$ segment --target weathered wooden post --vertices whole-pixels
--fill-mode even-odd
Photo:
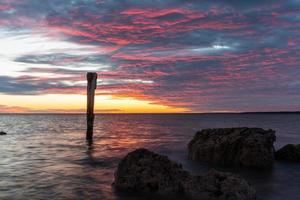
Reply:
[[[87,126],[86,139],[88,140],[92,140],[93,138],[93,134],[94,116],[95,118],[94,111],[94,102],[95,90],[97,86],[97,73],[93,73],[89,72],[88,74],[87,72],[87,79],[88,83],[87,88]]]

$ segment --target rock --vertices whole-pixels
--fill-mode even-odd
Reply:
[[[163,193],[170,193],[180,191],[182,187],[181,183],[185,180],[190,178],[189,174],[182,169],[181,165],[178,164],[171,161],[165,156],[161,156],[145,149],[139,149],[130,153],[119,163],[118,168],[115,174],[115,180],[114,184],[116,188],[121,189],[136,191],[137,190],[143,192],[150,192],[157,191]]]
[[[140,192],[148,194],[173,195],[183,195],[192,199],[223,200],[227,199],[234,200],[252,200],[256,199],[256,191],[244,180],[231,174],[219,172],[212,170],[206,174],[202,175],[192,175],[183,169],[181,165],[171,161],[166,156],[162,156],[145,149],[139,149],[130,153],[121,160],[115,173],[115,178],[114,187],[119,191],[125,191]]]
[[[255,190],[250,186],[248,182],[241,178],[230,173],[219,172],[215,170],[211,170],[207,173],[202,175],[192,176],[192,181],[184,184],[185,192],[190,197],[193,199],[224,200],[252,200],[257,199]]]
[[[4,132],[0,132],[0,135],[6,135],[8,134]]]
[[[286,145],[277,151],[275,152],[275,156],[276,160],[282,160],[293,161],[300,162],[300,144],[297,145],[289,144],[287,145]]]
[[[196,133],[193,139],[188,143],[188,149],[189,159],[215,164],[229,166],[241,166],[262,168],[271,167],[274,161],[274,148],[273,144],[276,140],[275,131],[271,130],[266,130],[259,128],[221,128],[217,129],[205,129]]]

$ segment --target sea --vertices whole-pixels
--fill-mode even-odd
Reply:
[[[95,117],[94,138],[93,142],[86,142],[85,137],[86,121],[85,115],[73,114],[0,114],[0,131],[4,131],[8,134],[0,137],[0,200],[22,200],[26,199],[35,200],[62,200],[66,199],[75,200],[79,199],[94,200],[122,200],[159,199],[155,197],[147,197],[136,194],[122,194],[115,191],[112,185],[114,178],[114,173],[120,160],[128,153],[138,148],[147,148],[157,153],[168,156],[171,160],[181,163],[185,169],[195,174],[205,173],[212,167],[222,171],[234,173],[246,179],[257,191],[258,199],[265,200],[300,200],[300,163],[276,162],[272,169],[265,170],[225,168],[218,166],[211,166],[201,163],[192,161],[187,158],[187,145],[197,131],[207,128],[244,127],[258,127],[275,130],[277,138],[275,145],[276,149],[288,144],[300,144],[300,114],[275,113],[254,114],[249,114],[100,114]]]

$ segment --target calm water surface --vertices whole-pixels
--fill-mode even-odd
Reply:
[[[6,131],[8,135],[0,137],[0,200],[31,199],[116,199],[120,200],[131,199],[142,199],[139,197],[117,194],[112,190],[113,174],[120,159],[129,152],[140,147],[145,147],[162,154],[169,156],[172,160],[182,163],[184,168],[194,173],[201,173],[207,171],[209,167],[188,160],[186,146],[197,130],[204,128],[241,126],[269,128],[276,130],[277,140],[275,145],[277,149],[287,143],[300,143],[300,114],[199,114],[135,115],[106,115],[97,115],[95,123],[94,143],[89,145],[85,141],[85,115],[0,115],[0,131]],[[260,198],[264,200],[280,200],[284,199],[295,200],[300,200],[300,164],[277,162],[271,170],[263,171],[247,170],[217,169],[236,173],[247,179],[256,189]]]

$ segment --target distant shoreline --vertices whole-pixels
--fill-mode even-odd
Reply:
[[[300,114],[300,111],[271,111],[267,112],[217,112],[193,113],[95,113],[95,115],[143,115],[141,114],[146,115],[170,115],[174,114],[183,115],[191,115],[195,114],[200,115],[205,115],[210,114],[208,115],[217,114]],[[0,113],[0,115],[87,115],[84,113]]]

